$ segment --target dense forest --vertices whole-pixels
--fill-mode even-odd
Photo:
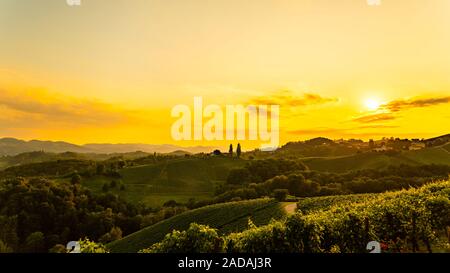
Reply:
[[[46,252],[76,238],[87,238],[104,243],[119,239],[123,236],[136,231],[143,227],[170,217],[187,209],[183,207],[166,206],[161,208],[153,209],[128,202],[111,193],[94,195],[87,189],[80,185],[75,175],[71,183],[57,183],[48,179],[38,178],[27,179],[19,178],[3,181],[0,186],[0,240],[4,250],[26,252]]]

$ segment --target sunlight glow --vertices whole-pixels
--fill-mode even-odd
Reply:
[[[373,111],[374,111],[380,108],[381,102],[380,101],[374,98],[369,98],[364,101],[364,105],[368,110]]]

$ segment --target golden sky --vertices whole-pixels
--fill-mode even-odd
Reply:
[[[450,133],[450,0],[382,0],[381,6],[369,6],[365,0],[250,0],[246,1],[234,0],[83,0],[80,7],[69,7],[64,0],[1,0],[0,8],[0,137],[15,137],[25,139],[63,140],[79,144],[95,142],[110,142],[169,143],[181,145],[220,145],[224,143],[189,141],[175,142],[170,136],[170,128],[175,119],[170,116],[171,108],[177,104],[193,105],[193,96],[203,96],[205,104],[269,103],[280,104],[280,143],[322,136],[333,138],[379,138],[389,136],[425,138]],[[247,147],[258,145],[248,142]]]

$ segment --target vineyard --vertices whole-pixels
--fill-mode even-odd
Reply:
[[[160,222],[129,235],[108,245],[113,252],[135,252],[154,243],[162,240],[166,234],[174,230],[186,230],[192,222],[208,225],[217,229],[220,234],[227,234],[247,229],[249,217],[257,225],[265,225],[269,223],[271,219],[281,219],[285,214],[281,204],[269,198],[253,200],[211,205],[189,211]]]
[[[245,231],[222,236],[215,229],[195,224],[185,231],[174,231],[166,236],[161,242],[153,245],[142,252],[216,252],[261,253],[273,252],[284,253],[290,252],[311,253],[365,253],[367,242],[375,240],[380,242],[384,252],[441,252],[449,250],[449,241],[448,232],[450,224],[450,181],[433,183],[420,188],[366,196],[335,197],[329,198],[315,199],[320,204],[310,208],[309,213],[300,211],[284,220],[274,221],[267,225],[258,227],[252,225]],[[299,207],[305,207],[301,200]]]
[[[334,206],[339,205],[339,206],[357,203],[366,202],[373,199],[378,197],[380,194],[353,194],[351,195],[342,195],[330,196],[316,197],[302,198],[297,204],[297,210],[302,212],[303,214],[308,213],[316,212],[318,211],[327,210]]]

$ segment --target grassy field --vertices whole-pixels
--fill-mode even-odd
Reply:
[[[450,153],[448,149],[449,145],[446,146],[436,147],[413,151],[409,151],[404,153],[404,157],[420,164],[450,164]]]
[[[442,148],[446,150],[448,152],[450,152],[450,142],[449,144],[443,145]]]
[[[450,164],[450,153],[443,147],[434,147],[425,149],[413,151],[406,151],[399,153],[390,154],[373,152],[369,153],[363,153],[350,156],[336,157],[325,157],[305,158],[302,160],[311,170],[337,172],[346,172],[351,170],[372,169],[377,169],[386,167],[390,165],[398,165],[405,164],[409,165],[432,164]]]
[[[224,157],[214,157],[210,158],[180,158],[158,163],[125,168],[119,171],[122,177],[119,179],[103,176],[97,176],[83,180],[82,184],[96,193],[102,192],[102,188],[105,183],[109,183],[114,180],[125,185],[125,190],[121,191],[119,187],[109,190],[131,202],[141,202],[149,206],[155,207],[160,206],[165,202],[169,200],[174,200],[178,202],[186,202],[191,198],[198,200],[204,199],[213,196],[214,188],[215,184],[225,180],[230,170],[242,166],[245,162],[244,160],[232,159]]]
[[[112,252],[135,252],[151,245],[163,239],[165,235],[173,230],[184,230],[188,228],[190,223],[195,222],[201,224],[205,224],[218,229],[223,234],[241,231],[248,227],[248,219],[250,218],[256,226],[268,224],[271,219],[282,219],[286,214],[283,204],[277,202],[272,199],[256,199],[256,200],[233,202],[212,205],[193,210],[180,214],[134,233],[108,245]]]

